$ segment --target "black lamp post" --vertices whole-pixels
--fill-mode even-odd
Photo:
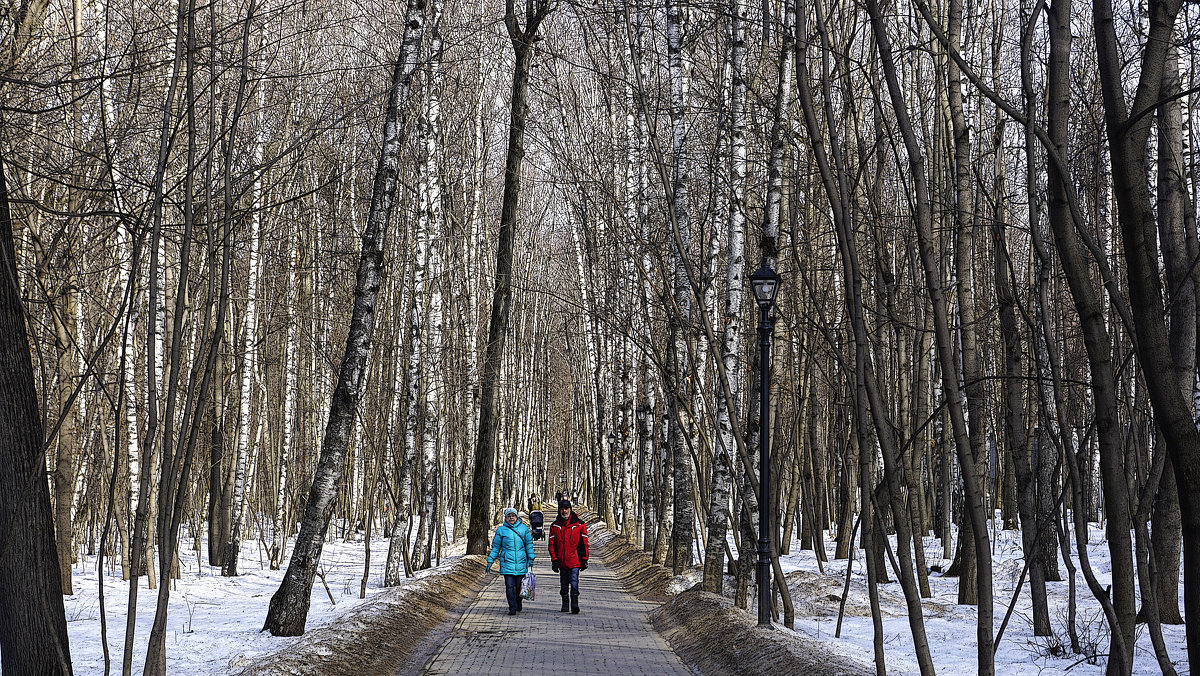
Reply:
[[[617,505],[611,503],[613,496],[604,492],[604,483],[602,480],[599,487],[603,497],[603,501],[602,506],[607,514],[610,510],[615,516]],[[610,453],[609,455],[610,463],[616,463],[617,445],[617,435],[610,431],[607,435]],[[602,471],[609,471],[606,467]]]
[[[760,354],[760,467],[758,565],[758,626],[767,627],[772,625],[770,575],[770,513],[769,478],[770,460],[769,395],[771,366],[770,351],[774,320],[772,314],[781,279],[779,275],[768,265],[764,265],[750,276],[751,285],[759,310],[758,330]]]
[[[646,424],[650,409],[648,405],[643,402],[636,407],[635,412],[638,427],[637,431],[638,437],[638,445],[637,447],[639,454],[643,448],[642,444],[647,442],[646,438]],[[642,510],[643,519],[649,519],[649,515],[646,511],[646,507],[650,504],[647,487],[645,481],[646,471],[637,472],[639,503],[637,508]]]

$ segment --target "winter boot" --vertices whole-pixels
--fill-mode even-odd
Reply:
[[[577,597],[572,597],[570,605],[570,612],[573,614],[578,614],[580,611],[580,609]]]
[[[562,604],[560,612],[569,612],[570,608],[568,597],[564,596],[562,599]]]

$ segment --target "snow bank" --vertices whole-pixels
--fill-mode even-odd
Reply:
[[[173,580],[168,609],[166,652],[168,674],[185,676],[223,674],[242,667],[255,658],[290,646],[304,637],[274,637],[261,631],[270,599],[281,583],[288,562],[273,572],[261,542],[245,541],[239,561],[239,577],[222,578],[220,568],[207,565],[207,542],[202,540],[199,551],[187,549],[181,552],[181,579]],[[386,592],[382,582],[389,540],[380,537],[370,540],[371,560],[365,600],[358,597],[364,572],[366,544],[358,533],[358,541],[334,541],[325,543],[318,571],[324,575],[324,585],[319,576],[314,585],[306,630],[311,631],[332,624],[360,605]],[[101,629],[96,556],[83,557],[74,567],[74,594],[64,597],[74,673],[78,676],[103,675],[105,663]],[[108,649],[112,663],[111,673],[120,673],[126,621],[129,583],[121,579],[120,562],[106,556],[103,578]],[[132,671],[141,673],[155,609],[157,590],[149,590],[144,575],[139,581]],[[443,564],[460,556],[466,547],[460,542],[448,548]],[[291,540],[284,551],[291,552]]]

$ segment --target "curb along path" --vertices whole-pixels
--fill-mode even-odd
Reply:
[[[580,614],[561,613],[557,574],[552,573],[544,539],[535,542],[537,558],[533,569],[539,580],[536,601],[524,601],[524,610],[515,616],[508,616],[502,576],[498,575],[483,589],[421,672],[429,675],[474,674],[525,676],[554,673],[633,676],[644,675],[664,676],[693,674],[648,622],[647,615],[656,605],[639,600],[624,589],[620,581],[599,559],[598,546],[594,547],[587,571],[580,572]]]

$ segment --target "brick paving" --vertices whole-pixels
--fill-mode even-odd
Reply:
[[[558,575],[551,571],[544,540],[534,541],[537,557],[533,569],[539,580],[536,601],[524,601],[524,611],[508,617],[502,576],[497,575],[480,593],[454,627],[450,635],[425,666],[421,673],[431,675],[486,674],[490,676],[530,676],[538,674],[653,676],[689,675],[693,674],[648,623],[647,612],[655,607],[626,592],[617,577],[601,563],[594,550],[587,570],[580,573],[580,614],[560,613],[561,599],[558,593]]]

